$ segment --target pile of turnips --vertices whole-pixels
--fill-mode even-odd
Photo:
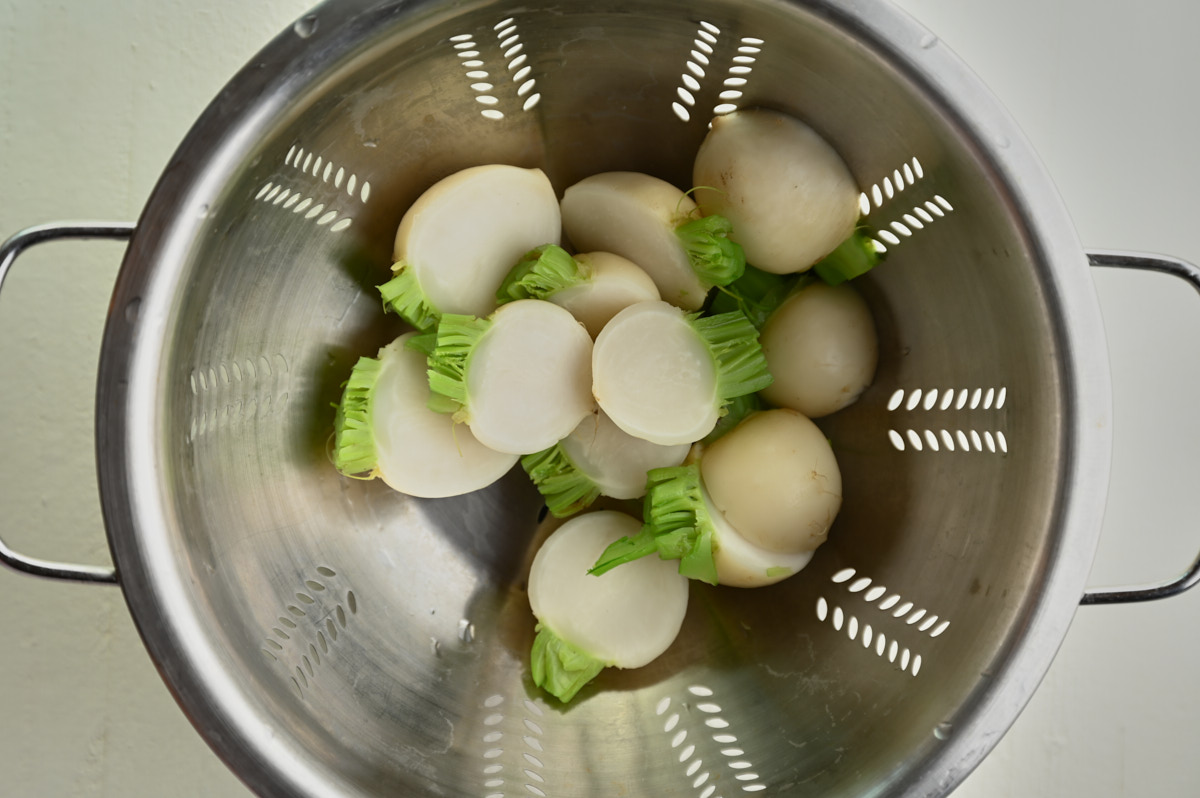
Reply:
[[[874,376],[878,344],[870,310],[849,282],[879,262],[872,241],[859,226],[859,191],[845,163],[831,146],[807,125],[781,113],[756,108],[716,117],[696,156],[690,192],[641,172],[606,172],[567,187],[560,200],[543,171],[499,164],[467,168],[435,183],[408,208],[396,234],[392,279],[380,287],[385,307],[413,326],[373,357],[361,357],[347,380],[335,423],[333,463],[346,476],[381,479],[393,489],[418,498],[450,497],[485,488],[520,462],[555,517],[564,520],[535,555],[527,587],[537,630],[530,661],[534,682],[566,703],[605,667],[632,668],[648,664],[672,645],[686,613],[689,579],[741,588],[771,585],[803,569],[826,537],[842,503],[841,473],[830,443],[812,420],[854,403]],[[588,509],[601,496],[643,503],[631,512]]]

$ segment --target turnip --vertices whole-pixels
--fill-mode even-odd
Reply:
[[[686,465],[649,471],[643,529],[612,544],[594,564],[591,573],[599,575],[653,553],[664,559],[678,559],[680,574],[712,584],[752,587],[775,583],[802,569],[825,538],[841,505],[841,477],[829,444],[811,421],[791,410],[771,410],[754,414],[712,444],[704,447]]]
[[[718,583],[723,586],[746,588],[761,587],[777,583],[801,571],[812,559],[816,549],[792,553],[772,551],[756,545],[736,530],[713,504],[710,496],[705,492],[703,496],[708,515],[712,522],[718,544],[713,551],[713,559]]]
[[[485,487],[508,472],[518,456],[497,452],[482,445],[465,429],[455,429],[453,420],[426,407],[429,396],[425,355],[407,346],[415,334],[407,333],[379,351],[377,358],[359,358],[345,387],[335,423],[334,464],[345,475],[381,479],[392,488],[409,495],[424,498],[439,498],[463,494]]]
[[[506,277],[497,293],[499,303],[528,298],[545,299],[568,309],[585,327],[593,339],[616,312],[636,302],[657,300],[661,297],[654,282],[646,272],[627,258],[608,252],[583,253],[572,256],[559,246],[548,244],[532,250]]]
[[[679,560],[678,571],[680,575],[710,584],[738,587],[758,587],[775,583],[801,570],[812,558],[812,551],[792,552],[771,551],[749,541],[733,527],[714,504],[705,487],[701,473],[701,460],[677,467],[649,471],[645,511],[645,524],[641,529],[614,542],[596,559],[590,573],[601,577],[655,553],[660,560]]]
[[[741,274],[745,261],[742,249],[732,241],[728,219],[710,214],[701,218],[694,201],[670,183],[646,174],[631,172],[607,172],[588,177],[566,189],[561,204],[562,222],[567,236],[578,250],[612,252],[633,261],[651,276],[664,300],[688,310],[699,310],[710,288],[731,282]]]
[[[877,334],[870,309],[855,289],[847,282],[833,287],[817,281],[794,293],[773,312],[762,329],[760,343],[775,382],[761,391],[762,397],[771,404],[796,410],[811,418],[825,416],[854,403],[872,381],[878,358]]]
[[[549,511],[557,517],[566,517],[585,508],[601,495],[617,499],[635,499],[644,495],[647,473],[650,469],[679,465],[688,454],[689,445],[663,446],[626,434],[601,411],[597,410],[582,421],[569,436],[547,450],[521,458],[522,465],[545,499]]]
[[[428,357],[429,386],[434,393],[430,406],[453,414],[454,420],[466,423],[478,440],[496,451],[519,455],[542,451],[568,435],[595,407],[591,394],[591,365],[592,341],[581,324],[566,310],[547,301],[528,299],[504,304],[486,319],[456,314],[443,314],[436,330],[436,346]]]
[[[710,433],[729,400],[765,388],[771,380],[753,325],[739,312],[700,318],[662,301],[633,304],[616,314],[597,337],[592,355],[593,394],[601,409],[627,434],[663,445],[687,444],[698,440]]]
[[[402,218],[395,238],[393,270],[396,276],[380,287],[386,309],[393,310],[420,330],[432,329],[441,313],[487,316],[496,306],[496,291],[510,268],[531,248],[561,240],[561,219],[556,193],[543,171],[496,164],[467,168],[437,182],[415,201]]]
[[[587,574],[588,567],[616,539],[636,534],[641,525],[635,518],[618,511],[594,511],[569,520],[549,536],[534,558],[527,586],[530,604],[538,623],[531,654],[532,681],[566,703],[605,667],[630,668],[645,666],[668,649],[678,634],[686,612],[688,595],[687,580],[676,573],[672,564],[649,558],[597,579]]]
[[[754,414],[705,449],[699,465],[703,483],[714,504],[733,527],[751,544],[773,552],[796,554],[811,551],[824,541],[842,503],[841,472],[827,438],[811,420],[793,410],[777,409]]]
[[[860,192],[850,171],[835,149],[809,126],[789,116],[765,109],[740,110],[716,117],[697,154],[693,169],[696,201],[704,214],[720,214],[732,224],[731,238],[742,245],[747,261],[760,269],[777,274],[805,271],[852,235],[858,218]]]

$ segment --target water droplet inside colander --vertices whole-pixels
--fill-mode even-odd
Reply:
[[[952,731],[952,724],[948,722],[944,722],[937,724],[934,729],[934,736],[940,740],[948,740]]]
[[[141,301],[141,297],[135,297],[128,302],[125,307],[125,317],[128,322],[132,323],[136,323],[140,314]]]
[[[318,20],[315,15],[309,14],[296,21],[293,26],[293,30],[300,38],[307,39],[315,33],[318,27]]]
[[[467,619],[460,619],[458,627],[458,636],[461,641],[465,643],[471,643],[475,638],[475,629],[474,624]]]

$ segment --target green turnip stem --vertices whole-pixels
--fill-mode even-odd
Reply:
[[[711,444],[733,429],[750,415],[766,408],[756,392],[731,399],[725,407],[714,428],[700,443],[706,446]]]
[[[369,416],[371,397],[381,366],[380,360],[362,356],[356,363],[344,388],[335,419],[335,441],[333,457],[334,467],[345,476],[355,476],[374,473],[377,463],[377,455]]]
[[[600,495],[600,487],[582,472],[566,453],[560,443],[544,450],[521,458],[521,464],[544,499],[550,512],[557,518],[565,518],[586,508]]]
[[[733,312],[691,319],[691,324],[704,341],[713,358],[716,367],[717,397],[722,408],[732,399],[761,390],[771,384],[773,380],[758,340],[758,331],[742,312]]]
[[[698,464],[690,465],[656,469],[649,471],[644,508],[645,525],[636,536],[620,538],[603,552],[589,573],[599,576],[617,566],[656,553],[663,560],[680,559],[679,573],[691,579],[717,584],[716,566],[713,560],[713,525],[704,503]]]
[[[500,304],[521,299],[545,299],[562,290],[585,281],[590,278],[590,269],[584,264],[576,260],[560,246],[548,244],[532,249],[508,274],[497,292],[497,299]]]
[[[428,360],[429,367],[428,374],[430,388],[433,394],[429,402],[430,409],[440,412],[446,412],[449,407],[455,413],[467,403],[466,368],[475,347],[491,325],[491,320],[460,314],[444,314],[437,326],[436,345]]]
[[[855,230],[853,234],[812,268],[826,284],[835,285],[858,277],[869,271],[883,259],[883,254],[879,252],[869,230],[861,226]]]
[[[414,335],[404,342],[404,348],[418,352],[428,357],[436,350],[437,338],[436,329],[430,332]]]
[[[814,279],[809,272],[798,274],[775,274],[747,265],[742,276],[727,286],[720,287],[714,292],[707,311],[710,315],[736,311],[741,311],[757,329],[761,330],[770,316],[793,291]]]
[[[382,297],[385,311],[395,312],[419,330],[424,331],[432,329],[438,322],[440,313],[425,294],[416,275],[415,271],[402,262],[398,262],[392,267],[395,275],[391,280],[377,287]]]
[[[724,286],[736,280],[741,276],[746,265],[745,255],[741,246],[728,238],[732,225],[725,217],[714,214],[686,222],[676,227],[675,232],[682,242],[694,272],[704,284],[711,286]]]
[[[570,643],[563,640],[547,627],[539,623],[536,627],[536,635],[531,652],[531,670],[534,683],[566,704],[578,693],[580,689],[593,679],[606,667],[605,663],[585,653]]]

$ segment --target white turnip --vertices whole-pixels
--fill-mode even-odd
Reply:
[[[605,172],[586,178],[565,190],[561,205],[562,221],[567,236],[578,250],[612,252],[633,261],[651,276],[664,300],[688,310],[698,310],[703,304],[710,288],[728,283],[740,276],[746,262],[741,248],[731,240],[728,220],[711,214],[701,217],[693,200],[673,185],[656,177],[636,172]]]
[[[592,355],[593,393],[601,409],[627,434],[664,445],[686,444],[701,439],[711,432],[726,404],[733,398],[757,391],[770,384],[770,376],[757,339],[757,329],[739,312],[697,318],[663,301],[633,304],[618,313],[597,337]]]
[[[433,407],[453,413],[455,420],[466,423],[479,441],[498,451],[521,455],[544,450],[568,435],[595,406],[591,394],[591,367],[592,341],[581,324],[566,310],[547,301],[530,299],[503,304],[487,319],[444,313],[437,327],[436,346],[429,356],[429,385],[434,394]]]
[[[334,462],[339,471],[350,476],[378,477],[395,490],[420,498],[438,498],[459,495],[485,487],[503,476],[516,463],[517,455],[497,452],[482,445],[467,429],[456,429],[452,418],[428,409],[429,392],[424,354],[405,345],[416,335],[409,332],[382,349],[375,358],[359,358],[344,391],[335,423]]]
[[[379,287],[386,308],[397,313],[422,331],[433,328],[442,313],[486,316],[496,308],[496,291],[513,265],[530,249],[548,243],[558,243],[561,236],[561,219],[557,195],[543,171],[495,164],[468,168],[444,178],[425,191],[406,212],[395,235],[393,279]]]
[[[859,215],[859,189],[849,169],[836,150],[811,127],[785,114],[763,109],[747,109],[716,117],[695,158],[693,172],[696,200],[704,214],[720,214],[732,224],[731,238],[743,246],[747,262],[762,270],[779,274],[805,271],[852,235]]]
[[[531,608],[539,623],[531,654],[533,682],[566,703],[605,667],[634,668],[646,665],[668,649],[678,634],[687,610],[688,581],[677,573],[671,563],[650,557],[598,578],[588,574],[588,568],[610,544],[623,537],[636,534],[642,524],[631,516],[616,511],[595,511],[573,518],[552,533],[536,554],[530,571],[528,592]]]

